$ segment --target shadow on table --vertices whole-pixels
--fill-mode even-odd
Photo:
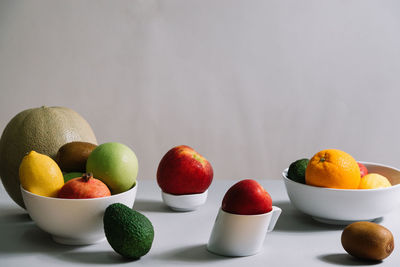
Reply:
[[[162,260],[180,261],[187,262],[210,262],[217,261],[233,259],[214,254],[208,251],[205,244],[200,244],[198,245],[194,245],[175,249],[161,254],[155,255],[156,258]]]
[[[16,224],[20,223],[33,222],[30,218],[28,213],[23,209],[17,206],[13,207],[7,206],[0,206],[0,225],[7,224],[11,224],[15,223]]]
[[[136,199],[133,208],[134,210],[146,212],[159,212],[170,213],[174,213],[174,211],[173,211],[166,206],[162,201],[154,200]]]
[[[136,261],[136,260],[125,258],[115,252],[110,250],[111,251],[73,251],[60,254],[57,257],[62,260],[68,262],[82,264],[114,264],[132,262]]]
[[[303,232],[321,231],[334,230],[342,230],[346,226],[340,225],[333,225],[321,223],[314,220],[311,216],[304,214],[296,209],[289,201],[277,201],[272,204],[279,207],[283,210],[281,214],[273,231]]]
[[[324,262],[343,266],[359,266],[374,265],[379,264],[383,261],[369,261],[357,259],[345,253],[338,253],[334,254],[326,254],[318,256],[318,260],[319,259]]]
[[[53,241],[50,235],[40,230],[30,218],[26,211],[18,207],[0,206],[0,237],[1,235],[0,244],[0,254],[36,253],[39,252],[61,252],[70,250],[72,246],[59,245]]]

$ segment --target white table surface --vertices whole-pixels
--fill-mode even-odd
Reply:
[[[263,180],[259,181],[270,194],[273,199],[274,205],[279,206],[283,211],[274,231],[267,234],[263,251],[256,255],[248,257],[229,258],[215,255],[208,252],[206,246],[217,212],[225,192],[236,181],[228,180],[214,180],[209,192],[207,203],[196,211],[192,212],[174,212],[165,207],[161,200],[160,192],[155,180],[141,180],[139,186],[134,208],[147,216],[153,223],[155,230],[155,237],[152,248],[148,254],[136,261],[127,261],[114,252],[106,241],[98,244],[87,246],[68,246],[55,243],[49,235],[39,229],[30,219],[26,212],[15,204],[6,193],[2,185],[0,187],[0,266],[22,266],[27,267],[42,266],[121,266],[125,265],[136,266],[210,266],[306,266],[368,266],[373,263],[359,261],[346,254],[341,245],[340,238],[343,226],[326,225],[315,221],[310,217],[299,212],[290,204],[282,180]],[[400,235],[400,208],[383,218],[379,223],[390,229],[395,237],[396,246]],[[391,256],[377,265],[381,266],[400,266],[400,248],[396,248]]]

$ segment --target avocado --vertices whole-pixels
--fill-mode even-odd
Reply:
[[[288,171],[288,178],[294,181],[304,184],[306,183],[305,180],[305,171],[309,161],[309,159],[304,158],[302,159],[296,160],[296,161],[290,164]]]
[[[349,225],[344,229],[341,236],[341,240],[343,248],[351,255],[357,258],[376,261],[379,261],[384,259],[390,255],[394,249],[394,239],[392,233],[386,228],[378,224],[364,221],[359,221],[361,222],[356,222]]]
[[[124,257],[134,259],[138,259],[142,256],[148,253],[152,245],[154,237],[154,229],[152,224],[148,218],[142,214],[120,203],[114,203],[107,207],[103,219],[104,229],[107,240],[113,249],[118,253]]]
[[[97,146],[97,145],[87,142],[75,141],[67,143],[60,147],[56,155],[56,161],[62,171],[67,172],[86,172],[86,163],[88,158],[91,153]]]

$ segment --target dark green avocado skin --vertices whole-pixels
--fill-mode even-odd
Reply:
[[[103,219],[105,235],[112,248],[118,253],[124,257],[134,259],[138,259],[146,254],[150,251],[154,238],[154,229],[152,224],[148,218],[142,214],[120,203],[114,203],[107,207]]]
[[[306,168],[309,162],[309,160],[305,158],[297,160],[296,161],[290,164],[288,171],[288,178],[294,181],[304,184],[306,183],[305,178],[305,174]]]

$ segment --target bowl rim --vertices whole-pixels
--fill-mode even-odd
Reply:
[[[233,217],[258,217],[267,216],[273,213],[275,211],[280,210],[282,209],[275,205],[272,205],[272,209],[269,212],[257,214],[237,214],[226,211],[222,209],[222,207],[219,208],[218,212],[225,213],[231,215]]]
[[[398,187],[400,187],[400,183],[389,187],[384,188],[366,189],[343,189],[333,188],[321,187],[300,183],[295,181],[288,178],[287,173],[289,168],[285,168],[282,173],[282,177],[283,176],[285,181],[300,185],[306,188],[316,188],[322,190],[330,191],[347,192],[369,192],[374,191],[372,192],[382,191],[393,190]],[[400,174],[400,170],[396,168],[391,166],[378,163],[362,161],[356,161],[358,162],[365,165],[374,165],[376,166],[389,168],[399,172]]]
[[[197,197],[201,197],[208,194],[208,189],[205,190],[205,191],[201,193],[187,194],[173,194],[165,192],[161,190],[161,192],[162,194],[167,196],[170,197],[176,198],[176,199],[180,198],[184,199],[183,198]]]
[[[47,199],[51,199],[55,201],[88,201],[105,200],[114,198],[123,194],[125,194],[132,191],[136,189],[138,185],[138,181],[136,181],[134,185],[129,189],[123,192],[116,194],[108,196],[102,197],[92,198],[76,199],[60,198],[56,197],[52,197],[42,196],[31,192],[27,190],[21,185],[20,184],[20,188],[22,192],[37,198]]]

